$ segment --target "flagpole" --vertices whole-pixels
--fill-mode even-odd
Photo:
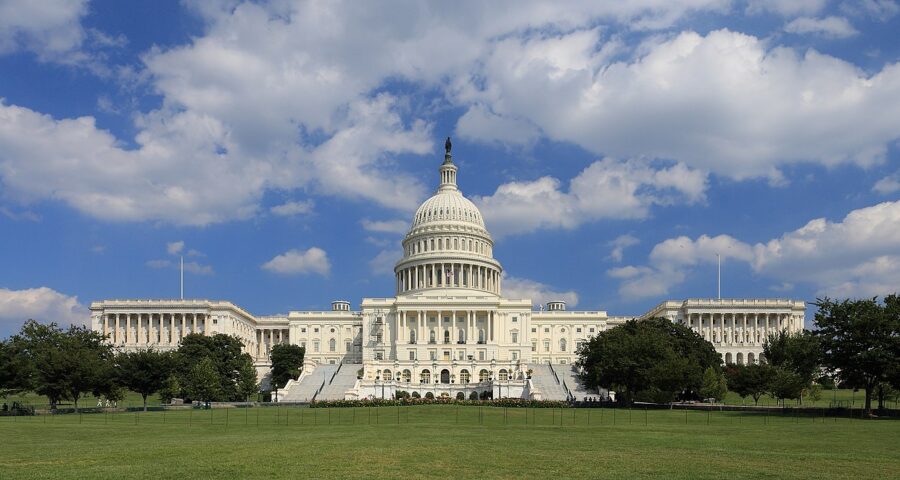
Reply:
[[[180,259],[180,292],[181,300],[184,300],[184,269],[183,256],[181,256]]]
[[[716,253],[717,259],[717,298],[721,300],[721,261],[720,254]]]

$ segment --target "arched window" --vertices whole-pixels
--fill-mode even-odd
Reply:
[[[743,365],[744,363],[743,353],[738,352],[736,356],[736,361],[738,365]]]
[[[566,350],[567,344],[566,339],[560,339],[559,346],[559,348],[561,352],[565,352]]]
[[[415,344],[416,342],[416,334],[415,330],[410,330],[409,335],[409,343],[411,344]]]
[[[469,383],[470,379],[470,375],[467,369],[462,369],[459,376],[461,384],[465,384]]]
[[[411,374],[410,370],[406,369],[402,371],[402,381],[408,383],[411,381]]]
[[[432,344],[436,343],[436,334],[434,330],[431,330],[430,333],[430,338],[429,343],[433,343]]]
[[[445,330],[444,333],[444,342],[445,344],[449,344],[450,342],[450,334],[449,330]]]
[[[726,365],[728,365],[732,364],[732,355],[730,352],[725,354],[725,361]]]
[[[335,352],[336,350],[336,340],[332,338],[332,339],[329,340],[329,351],[331,352]]]
[[[383,380],[388,381],[394,380],[393,379],[392,373],[390,370],[386,369],[385,371],[384,369],[382,376]]]
[[[508,373],[506,369],[500,369],[498,376],[499,381],[508,381],[509,377]]]
[[[482,382],[486,382],[489,380],[490,376],[489,371],[485,369],[481,369],[479,373],[479,381]]]
[[[755,360],[754,353],[750,352],[752,353],[748,353],[747,360],[748,364],[754,364],[755,362]]]
[[[421,372],[420,377],[420,383],[426,384],[430,384],[431,382],[431,375],[429,370],[427,369],[426,369]]]
[[[458,332],[458,343],[462,344],[465,343],[465,333],[463,329],[459,329]]]

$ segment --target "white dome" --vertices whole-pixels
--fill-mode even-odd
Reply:
[[[434,223],[459,222],[473,224],[480,229],[485,229],[485,225],[481,214],[477,207],[457,190],[440,191],[430,198],[423,202],[414,215],[412,229],[422,226],[427,226]]]

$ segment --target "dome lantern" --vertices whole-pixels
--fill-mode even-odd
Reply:
[[[458,190],[456,182],[457,167],[453,164],[451,150],[452,144],[449,136],[445,143],[445,158],[443,164],[439,167],[440,175],[440,182],[439,191],[449,191]]]

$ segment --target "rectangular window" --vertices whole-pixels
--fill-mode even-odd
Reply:
[[[532,333],[536,333],[537,332],[537,328],[532,328],[531,331]]]
[[[589,329],[589,333],[594,333],[595,331],[595,330],[593,327]]]
[[[479,360],[485,360],[486,353],[484,352],[486,351],[479,351]]]
[[[308,330],[304,327],[301,328],[301,333],[306,333],[307,331]]]
[[[460,360],[464,360],[465,358],[465,352],[464,350],[460,350],[458,353],[458,359]]]
[[[314,352],[319,352],[319,342],[317,341],[313,343],[314,348]]]
[[[518,333],[516,332],[512,332],[511,335],[511,339],[512,343],[518,343]]]
[[[512,358],[511,356],[512,360],[518,360],[519,356],[519,352],[517,351],[513,351],[511,352]]]
[[[383,360],[383,352],[379,351],[375,353],[375,359],[378,360]]]
[[[576,333],[582,333],[582,328],[576,328]]]
[[[430,350],[429,353],[430,360],[436,360],[437,358],[437,354],[435,350]]]
[[[549,352],[550,350],[550,343],[549,341],[545,341],[544,344],[544,350],[545,352]]]
[[[351,342],[346,342],[345,345],[345,351],[347,352],[351,352],[351,348],[352,344]]]
[[[451,358],[451,352],[449,351],[444,351],[443,354],[443,360],[445,361],[449,361]]]
[[[319,328],[314,328],[314,333],[319,333]]]
[[[532,352],[536,352],[537,344],[537,342],[532,342],[531,346],[531,350]]]
[[[409,360],[413,361],[416,360],[416,352],[415,350],[411,350],[410,352],[409,350]]]
[[[544,328],[544,333],[548,333],[550,332],[549,328]]]
[[[515,323],[517,322],[518,318],[519,317],[513,316],[512,318],[512,322]]]

